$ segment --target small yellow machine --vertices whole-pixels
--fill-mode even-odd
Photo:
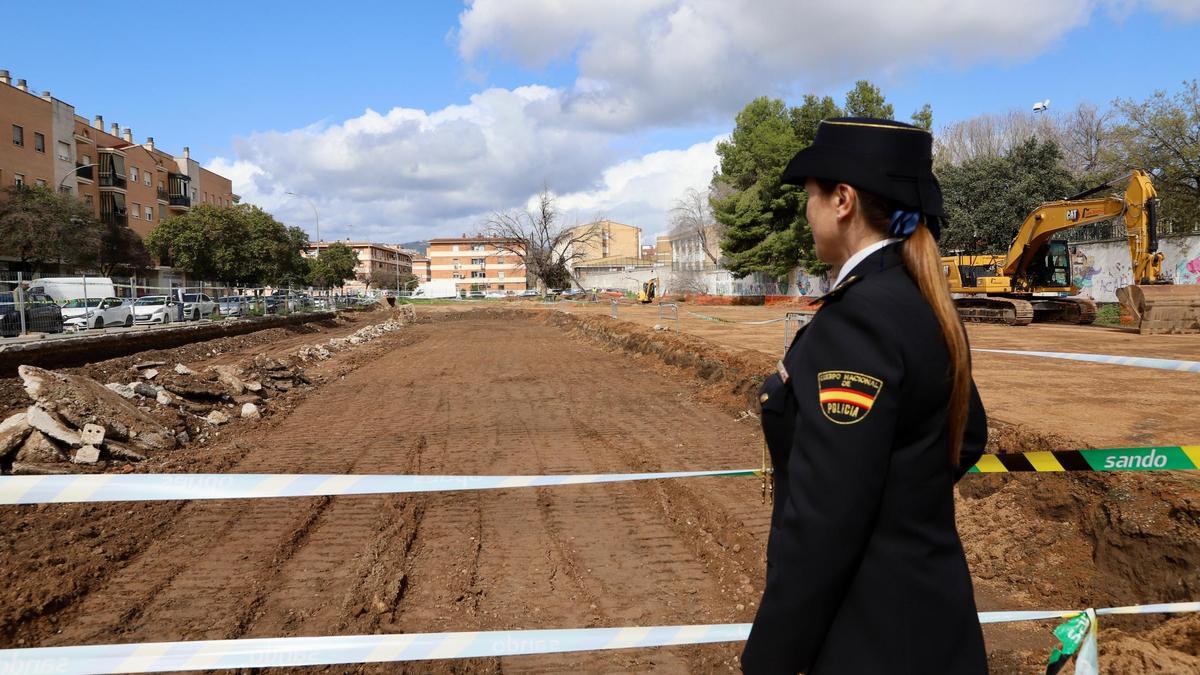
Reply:
[[[1156,222],[1156,193],[1148,174],[1136,169],[1128,177],[1102,185],[1065,200],[1046,203],[1027,216],[1006,255],[956,255],[942,258],[943,268],[960,314],[965,321],[1026,325],[1032,321],[1089,324],[1095,319],[1096,307],[1092,299],[1073,296],[1080,290],[1071,282],[1071,263],[1067,241],[1050,239],[1054,234],[1075,227],[1119,217],[1124,218],[1133,271],[1133,285],[1118,290],[1118,300],[1135,319],[1141,332],[1200,332],[1200,287],[1191,285],[1174,286],[1162,278],[1163,253],[1159,252]],[[1117,185],[1126,180],[1124,194],[1099,197],[1091,196]]]
[[[650,279],[642,284],[641,289],[638,294],[638,302],[644,304],[648,304],[652,302],[656,296],[659,282],[658,277]]]

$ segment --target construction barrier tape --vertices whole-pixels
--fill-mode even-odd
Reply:
[[[478,658],[655,647],[744,641],[749,635],[751,623],[732,624],[433,633],[247,639],[29,648],[0,650],[0,673],[119,673],[279,667]],[[980,623],[1070,618],[1080,614],[1080,610],[1045,612],[980,612]],[[1133,610],[1119,613],[1196,612],[1200,603],[1175,603],[1116,609]],[[1110,610],[1095,610],[1095,614],[1116,613]]]
[[[1040,451],[992,455],[986,453],[967,473],[1042,472],[1086,471],[1155,471],[1200,469],[1200,445],[1168,446],[1056,451]]]
[[[973,348],[972,351],[979,352],[1018,355],[1071,360],[1108,365],[1118,365],[1165,370],[1179,372],[1189,372],[1200,373],[1200,362],[1157,358],[1119,356],[1079,353],[1068,353],[993,349]]]
[[[766,325],[785,321],[787,318],[780,318],[757,321],[737,321],[701,314],[687,310],[683,310],[688,314],[703,319],[711,321],[731,324],[750,325]]]
[[[0,505],[63,503],[297,497],[483,490],[721,476],[761,476],[760,469],[732,469],[724,470],[645,473],[474,476],[468,475],[218,474],[83,474],[0,477]],[[1163,471],[1200,469],[1200,445],[1056,451],[1040,451],[983,456],[967,473],[1099,471]]]
[[[499,489],[716,476],[748,476],[761,474],[759,470],[716,470],[652,473],[489,476],[451,475],[364,475],[308,474],[100,474],[75,475],[0,476],[0,504],[20,504],[139,501],[189,499],[221,499],[320,496]]]

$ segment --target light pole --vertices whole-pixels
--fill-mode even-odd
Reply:
[[[314,202],[306,196],[290,191],[286,191],[285,194],[291,195],[303,199],[309,203],[314,212],[316,244],[316,254],[319,258],[320,250],[320,245],[319,216],[317,208]]]
[[[58,191],[62,193],[62,189],[65,185],[66,179],[74,177],[82,169],[91,169],[96,165],[88,164],[82,165],[76,166],[74,170],[63,177],[63,178],[58,185]]]

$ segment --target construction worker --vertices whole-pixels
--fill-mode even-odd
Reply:
[[[973,383],[966,335],[947,290],[935,241],[945,220],[940,188],[932,172],[930,133],[889,119],[839,118],[821,122],[812,145],[795,155],[782,175],[785,183],[804,186],[817,256],[837,270],[837,279],[811,322],[801,330],[760,393],[763,429],[773,464],[776,489],[768,547],[766,586],[741,662],[746,673],[987,673],[986,656],[967,563],[955,526],[953,492],[955,482],[978,460],[987,438],[986,416]]]

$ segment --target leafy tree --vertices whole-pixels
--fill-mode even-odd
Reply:
[[[1161,199],[1161,217],[1165,220],[1188,224],[1200,223],[1200,88],[1196,80],[1184,83],[1183,90],[1171,95],[1157,90],[1149,99],[1140,103],[1129,100],[1118,100],[1113,104],[1121,119],[1113,131],[1117,151],[1123,170],[1141,168],[1151,172]]]
[[[981,155],[957,165],[944,166],[938,172],[949,222],[940,241],[944,251],[958,250],[999,253],[1006,252],[1025,217],[1042,203],[1065,198],[1077,191],[1079,186],[1064,166],[1061,150],[1055,141],[1030,138],[1024,142],[1013,146],[1001,156]]]
[[[845,111],[846,116],[863,117],[870,117],[888,119],[894,119],[894,110],[892,105],[888,103],[878,87],[865,80],[860,80],[855,83],[854,88],[846,94]]]
[[[782,278],[799,264],[816,273],[826,267],[815,255],[810,227],[805,218],[806,195],[801,186],[782,185],[780,180],[783,170],[795,153],[812,144],[821,120],[844,115],[869,116],[891,118],[894,112],[878,88],[866,81],[859,81],[846,96],[845,108],[840,108],[832,98],[805,95],[800,106],[788,108],[783,101],[761,97],[748,104],[738,115],[730,140],[718,143],[717,152],[720,164],[713,183],[725,189],[713,191],[711,202],[715,219],[724,229],[721,248],[726,257],[726,266],[739,278],[758,271]]]
[[[201,278],[243,284],[255,284],[261,276],[258,264],[250,258],[248,247],[248,229],[244,220],[238,217],[234,209],[202,203],[193,207],[187,213],[169,218],[152,231],[146,241],[147,247],[162,262],[183,270],[189,274]]]
[[[0,193],[0,251],[18,259],[23,267],[34,270],[59,261],[83,265],[95,264],[100,251],[102,228],[89,208],[77,199],[59,194],[42,186],[16,185],[5,188]]]
[[[916,126],[928,131],[932,131],[933,123],[933,113],[930,103],[925,103],[920,110],[915,111],[911,116],[911,122]]]
[[[340,242],[335,242],[319,250],[319,255],[314,259],[310,259],[310,270],[307,280],[315,286],[324,287],[344,287],[345,281],[356,278],[356,268],[358,264],[358,256],[351,248]]]
[[[116,270],[121,268],[144,269],[151,266],[152,261],[140,235],[124,224],[113,222],[99,224],[99,251],[96,261],[102,276],[111,276]]]

